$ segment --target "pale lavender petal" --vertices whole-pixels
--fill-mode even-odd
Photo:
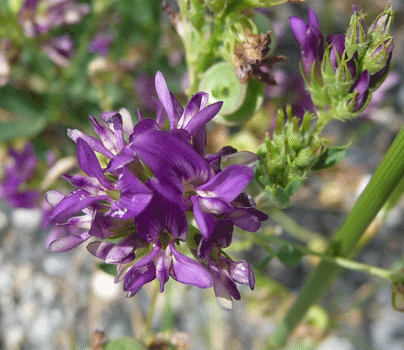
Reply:
[[[90,116],[89,117],[91,121],[92,121],[95,132],[98,134],[102,142],[106,149],[108,149],[111,153],[116,154],[118,150],[115,141],[115,136],[111,130],[104,125],[98,122],[94,117]]]
[[[128,134],[131,134],[134,128],[132,119],[131,115],[128,110],[124,108],[120,108],[119,111],[122,117],[123,130]]]
[[[242,260],[237,262],[235,262],[229,259],[225,259],[228,263],[230,274],[233,279],[238,283],[249,285],[251,290],[253,290],[255,286],[255,277],[253,271],[250,266],[247,262]]]
[[[171,256],[164,251],[161,251],[157,259],[156,260],[155,266],[156,272],[156,277],[160,284],[159,291],[163,293],[165,284],[169,279],[169,269],[171,261]]]
[[[200,209],[204,212],[213,214],[218,215],[229,213],[235,208],[230,204],[225,201],[219,198],[198,196]]]
[[[175,118],[174,107],[172,102],[171,95],[169,91],[163,75],[160,71],[157,71],[155,79],[155,83],[156,91],[160,101],[162,104],[166,112],[170,122],[170,128],[173,129],[175,128]]]
[[[84,232],[82,233],[77,235],[69,236],[58,238],[53,241],[49,244],[49,250],[56,252],[65,252],[70,250],[76,247],[91,237],[91,236],[88,232]]]
[[[122,150],[126,143],[124,139],[123,130],[123,126],[122,117],[120,113],[113,111],[110,112],[102,113],[101,118],[103,121],[112,125],[114,136],[115,134],[115,138],[119,150]]]
[[[252,168],[259,162],[260,158],[255,153],[247,151],[241,151],[239,152],[238,152],[227,155],[222,156],[221,159],[220,165],[221,169],[224,169],[229,166],[235,164],[245,165],[251,168]]]
[[[105,148],[104,144],[98,139],[88,135],[76,129],[68,129],[67,133],[68,137],[72,139],[75,142],[77,142],[77,139],[80,138],[87,142],[92,149],[104,155],[109,158],[115,157],[114,156],[114,154],[109,151],[109,150]]]
[[[96,257],[100,259],[105,260],[107,256],[111,250],[115,245],[114,243],[108,242],[94,241],[96,242],[90,242],[86,247],[89,252]]]

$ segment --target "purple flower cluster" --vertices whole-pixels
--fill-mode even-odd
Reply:
[[[108,263],[118,265],[118,272],[115,281],[124,280],[123,287],[129,297],[137,293],[144,284],[158,279],[161,293],[169,277],[179,282],[204,288],[213,286],[220,305],[225,309],[231,309],[233,299],[241,299],[235,283],[247,284],[254,289],[254,277],[251,267],[244,261],[233,262],[222,250],[230,245],[234,226],[250,231],[258,230],[262,221],[268,219],[267,215],[256,209],[253,201],[243,190],[253,177],[252,166],[258,162],[257,155],[247,152],[238,152],[230,147],[225,147],[216,154],[206,155],[206,125],[220,110],[222,101],[207,106],[208,93],[200,92],[194,95],[184,109],[168,89],[162,74],[158,71],[155,82],[158,98],[156,119],[145,119],[138,111],[138,122],[134,127],[128,111],[104,113],[101,117],[103,124],[90,116],[98,139],[77,130],[69,130],[68,135],[77,143],[78,161],[84,174],[65,177],[77,188],[66,196],[54,190],[47,193],[48,200],[54,207],[49,219],[68,230],[53,230],[48,240],[49,249],[56,251],[66,251],[77,246],[91,237],[95,239],[86,246],[89,252]],[[182,252],[187,247],[195,259],[189,257]]]
[[[290,17],[290,24],[295,37],[301,47],[302,67],[305,78],[309,85],[318,84],[322,86],[327,84],[331,86],[328,92],[331,99],[335,97],[341,99],[347,93],[355,93],[355,98],[352,102],[352,112],[358,112],[367,104],[370,91],[374,90],[383,82],[390,68],[391,57],[394,45],[387,29],[391,20],[391,8],[387,9],[374,23],[366,33],[367,29],[363,19],[357,8],[353,5],[353,14],[350,27],[347,34],[329,35],[325,41],[319,25],[319,21],[313,9],[309,6],[307,23],[297,17]],[[348,90],[342,92],[334,87],[339,84]]]

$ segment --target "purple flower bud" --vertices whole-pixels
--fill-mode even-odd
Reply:
[[[301,47],[302,63],[302,67],[306,78],[309,82],[312,76],[311,72],[314,64],[314,74],[321,82],[321,77],[320,68],[324,53],[324,40],[323,35],[320,29],[318,19],[314,11],[309,6],[308,19],[307,25],[302,19],[295,17],[290,17],[290,24],[295,37]]]
[[[352,93],[357,93],[354,104],[353,111],[353,112],[357,112],[365,106],[368,100],[369,94],[370,75],[368,71],[366,70],[362,72],[362,73],[356,81],[349,92]]]
[[[335,35],[331,35],[327,37],[327,42],[330,46],[330,62],[333,69],[335,71],[338,67],[339,60],[341,59],[345,50],[345,35],[343,34],[339,34]]]

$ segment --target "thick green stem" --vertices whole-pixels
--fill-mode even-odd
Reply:
[[[330,246],[329,253],[334,256],[348,257],[352,257],[355,246],[397,185],[403,177],[404,171],[404,129],[402,129],[395,140],[367,186],[357,201],[341,227],[336,233],[333,238]],[[276,349],[283,346],[294,329],[300,322],[310,307],[327,293],[333,282],[343,269],[323,260],[315,269],[299,294],[296,300],[281,323],[269,339],[265,349]]]

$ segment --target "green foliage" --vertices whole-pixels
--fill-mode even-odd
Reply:
[[[147,347],[141,342],[132,338],[126,337],[124,337],[108,342],[105,347],[104,350],[147,350]]]
[[[303,255],[300,250],[296,249],[291,245],[290,245],[282,247],[277,253],[277,256],[280,261],[286,266],[290,268],[296,268],[300,263],[303,256]]]
[[[256,168],[256,178],[269,197],[273,204],[281,208],[290,204],[290,199],[302,186],[306,178],[308,173],[318,161],[322,155],[330,166],[331,161],[335,163],[338,158],[332,150],[329,155],[326,151],[326,146],[327,140],[323,139],[319,139],[310,126],[312,115],[306,112],[301,123],[296,117],[292,117],[291,107],[287,107],[286,115],[281,109],[278,113],[275,129],[271,138],[267,135],[265,142],[260,147],[257,152],[261,159]]]

